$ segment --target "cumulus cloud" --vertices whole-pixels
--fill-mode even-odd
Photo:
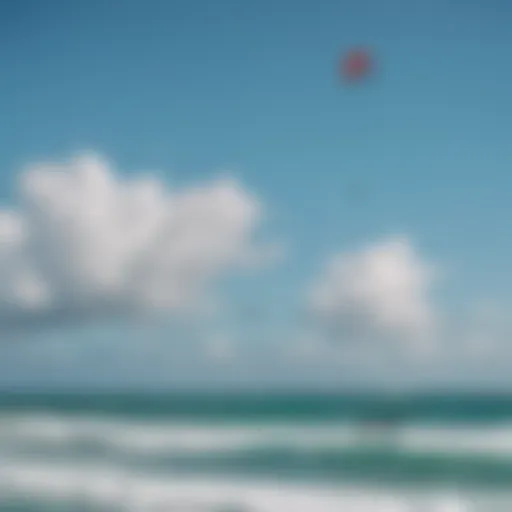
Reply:
[[[315,318],[339,336],[355,339],[385,339],[423,341],[430,337],[436,322],[434,311],[430,298],[430,288],[435,276],[434,268],[423,261],[415,250],[410,240],[405,237],[391,237],[357,250],[336,255],[329,261],[322,274],[313,287],[309,299],[310,306]]]
[[[20,176],[19,199],[12,208],[0,210],[0,318],[5,325],[32,322],[44,323],[95,318],[104,315],[134,315],[147,312],[163,311],[173,313],[196,307],[207,294],[215,280],[231,269],[261,264],[273,252],[254,243],[254,234],[263,217],[263,206],[234,179],[221,179],[199,186],[169,191],[162,182],[152,177],[126,179],[115,173],[110,163],[96,154],[85,154],[62,162],[44,163],[31,166]]]

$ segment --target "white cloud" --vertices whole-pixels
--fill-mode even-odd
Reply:
[[[409,239],[405,237],[392,237],[355,251],[338,254],[329,261],[323,273],[311,291],[310,306],[315,316],[323,325],[334,331],[337,335],[360,339],[390,339],[423,342],[431,337],[436,320],[429,294],[434,275],[433,267],[423,262],[413,247]]]
[[[45,163],[32,166],[21,176],[19,201],[14,208],[0,210],[0,315],[4,322],[24,322],[31,319],[39,322],[117,314],[126,315],[157,311],[176,312],[196,307],[207,295],[213,282],[230,269],[260,260],[267,254],[269,248],[256,246],[252,238],[262,218],[263,206],[234,179],[224,179],[182,190],[167,190],[161,181],[149,176],[128,180],[116,174],[108,162],[91,153],[59,163]]]

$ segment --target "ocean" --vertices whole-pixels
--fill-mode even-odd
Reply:
[[[353,394],[245,394],[1,393],[0,398],[0,511],[74,511],[279,512],[467,512],[512,510],[512,396],[464,394],[371,395]]]

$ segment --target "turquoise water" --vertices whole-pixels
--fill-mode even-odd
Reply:
[[[291,509],[305,511],[341,510],[382,511],[487,511],[512,510],[512,396],[484,395],[437,395],[395,396],[312,394],[291,395],[107,394],[80,394],[0,393],[0,510],[225,510],[231,506],[243,510],[275,511]]]

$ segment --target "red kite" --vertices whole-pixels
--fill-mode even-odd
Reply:
[[[361,80],[366,77],[371,70],[372,64],[372,60],[370,55],[365,49],[353,49],[344,56],[341,63],[341,70],[342,74],[346,80],[352,82]]]

